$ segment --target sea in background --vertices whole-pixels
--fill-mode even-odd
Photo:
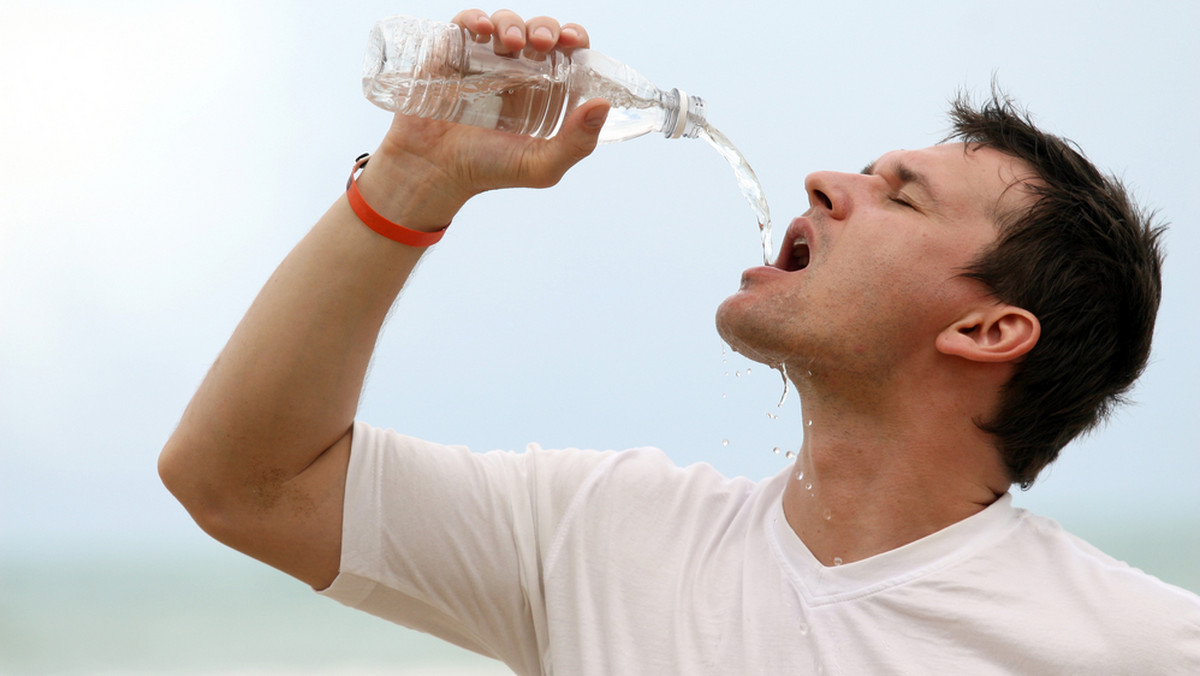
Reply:
[[[451,676],[511,674],[503,665],[424,635],[362,613],[316,595],[306,585],[215,543],[210,549],[184,552],[142,552],[125,557],[115,553],[60,552],[50,556],[0,556],[0,676],[64,676],[68,675],[155,676],[196,675],[272,676],[318,674],[336,676]]]
[[[510,673],[503,665],[423,635],[347,608],[312,593],[305,585],[215,543],[180,548],[128,547],[67,548],[35,554],[10,542],[0,549],[0,672],[3,676],[112,675],[201,675],[268,676],[326,674],[333,676],[417,675],[488,676]],[[1112,554],[1175,585],[1200,593],[1200,551],[1180,551],[1177,535],[1200,529],[1200,517],[1189,516],[1146,523],[1063,523],[1067,528]]]

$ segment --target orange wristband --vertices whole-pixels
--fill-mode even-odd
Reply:
[[[427,247],[438,242],[443,236],[448,226],[432,232],[416,231],[397,224],[385,218],[370,207],[362,196],[356,184],[356,175],[369,159],[369,155],[364,154],[357,159],[347,184],[347,194],[350,206],[358,218],[373,231],[391,240],[413,247]]]

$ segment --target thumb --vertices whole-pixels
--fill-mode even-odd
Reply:
[[[610,108],[608,102],[602,99],[594,99],[586,102],[571,112],[555,136],[551,140],[532,143],[531,147],[533,151],[525,168],[523,185],[530,187],[548,187],[556,184],[571,167],[592,153],[598,143],[598,138]]]
[[[605,122],[611,105],[603,99],[593,99],[586,102],[580,108],[583,112],[582,126],[587,129],[589,133],[594,132],[598,134]]]
[[[560,146],[560,151],[567,162],[573,164],[591,154],[597,145],[600,132],[607,118],[611,105],[603,99],[592,99],[579,106],[564,122],[556,140]]]

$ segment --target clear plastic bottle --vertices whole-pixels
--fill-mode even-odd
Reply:
[[[397,15],[380,21],[372,29],[364,61],[363,86],[365,97],[385,110],[544,138],[554,135],[569,112],[591,98],[605,98],[612,106],[600,136],[600,143],[612,143],[659,131],[669,138],[696,138],[706,126],[704,101],[674,88],[666,92],[629,67],[591,49],[556,50],[543,54],[496,55],[490,42],[477,44],[466,30],[457,25]]]

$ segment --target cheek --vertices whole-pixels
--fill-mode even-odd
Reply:
[[[953,276],[945,262],[945,252],[921,245],[924,241],[918,240],[917,246],[886,248],[879,247],[839,268],[836,276],[830,275],[827,280],[829,298],[859,305],[885,306],[891,304],[904,304],[927,293],[930,288]]]

